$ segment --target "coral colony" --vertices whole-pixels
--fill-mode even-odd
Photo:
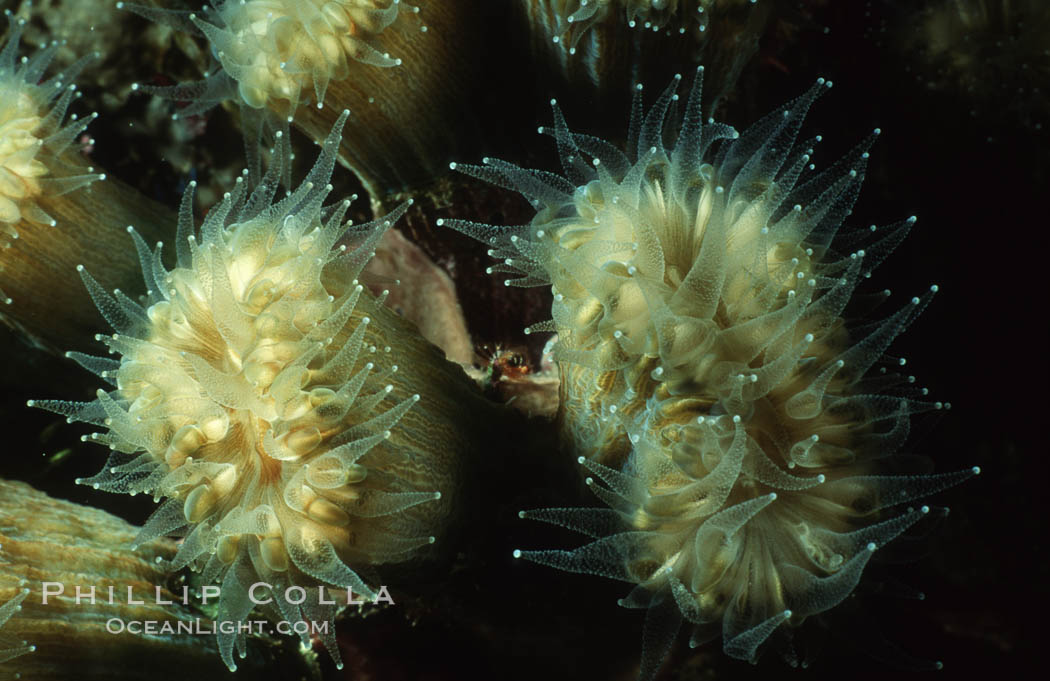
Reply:
[[[29,404],[96,427],[82,438],[111,450],[102,471],[78,482],[100,491],[151,495],[158,506],[125,550],[150,551],[152,569],[171,573],[188,567],[219,622],[249,623],[256,608],[274,621],[329,624],[316,634],[340,667],[334,620],[347,605],[395,602],[381,576],[391,565],[404,584],[431,578],[465,517],[481,514],[466,491],[493,447],[484,434],[510,410],[487,401],[470,378],[386,305],[364,271],[388,231],[418,205],[401,190],[370,198],[387,212],[359,225],[346,218],[356,196],[339,196],[331,182],[338,163],[358,171],[341,142],[358,121],[341,101],[359,73],[396,80],[404,60],[426,58],[410,50],[391,56],[382,46],[394,31],[407,46],[427,35],[427,12],[441,13],[441,0],[414,6],[394,0],[217,0],[195,13],[118,3],[119,7],[196,36],[210,47],[213,68],[200,82],[133,88],[188,104],[176,114],[192,117],[228,99],[239,112],[247,150],[242,171],[201,221],[195,219],[196,182],[189,181],[176,216],[162,223],[113,210],[129,201],[70,148],[94,117],[66,116],[86,59],[48,77],[59,42],[19,58],[23,21],[14,19],[0,55],[0,232],[12,243],[26,230],[76,230],[81,212],[124,240],[106,256],[142,270],[138,289],[113,289],[96,257],[70,269],[112,331],[95,337],[105,354],[65,353],[107,385],[87,403],[35,398]],[[789,662],[798,662],[791,640],[807,619],[834,608],[853,592],[873,555],[932,511],[920,500],[981,472],[909,473],[902,455],[913,415],[948,408],[905,379],[883,370],[889,345],[915,321],[938,289],[934,285],[878,320],[857,318],[850,305],[860,285],[910,232],[914,216],[880,228],[848,225],[878,129],[820,171],[813,161],[820,138],[804,132],[806,112],[833,84],[823,79],[743,131],[701,113],[704,66],[652,96],[637,83],[625,134],[607,140],[570,128],[558,104],[540,134],[553,140],[562,168],[530,169],[489,156],[479,165],[453,161],[447,182],[475,178],[523,194],[535,212],[528,224],[510,227],[454,203],[439,224],[483,241],[506,286],[550,288],[549,320],[521,319],[527,333],[550,332],[558,375],[557,418],[531,422],[556,433],[562,459],[575,467],[597,502],[567,498],[556,506],[522,510],[519,517],[569,528],[590,538],[582,546],[518,549],[512,556],[555,568],[619,579],[632,586],[619,605],[646,610],[639,679],[655,678],[686,622],[692,647],[719,639],[726,656],[753,662],[773,643]],[[542,19],[566,60],[606,40],[603,27],[622,24],[651,36],[706,32],[710,14],[759,23],[749,1],[522,0],[522,16]],[[317,160],[304,178],[292,178],[291,127],[308,108],[325,110]],[[46,580],[12,586],[0,607],[0,625],[10,624],[35,599],[82,598],[76,582]],[[230,671],[250,652],[245,626],[216,627],[216,650]],[[166,606],[191,604],[190,590],[139,582],[133,591]],[[0,672],[16,668],[15,656],[44,652],[1,635]],[[87,605],[133,592],[118,585],[82,593]]]

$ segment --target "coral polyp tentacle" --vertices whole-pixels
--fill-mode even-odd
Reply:
[[[0,632],[0,663],[16,658],[34,651],[36,647],[24,641],[16,641],[4,636]],[[22,588],[16,595],[0,606],[0,628],[21,610],[21,604],[30,593],[29,588]]]

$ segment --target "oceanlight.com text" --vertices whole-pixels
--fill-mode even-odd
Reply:
[[[135,620],[125,621],[119,618],[112,618],[106,621],[106,630],[111,634],[121,634],[126,632],[135,635],[170,635],[181,634],[196,635],[233,634],[260,635],[265,633],[292,634],[303,636],[321,636],[328,634],[330,622],[325,621],[317,622],[300,621],[296,622],[280,621],[271,626],[267,620],[227,621],[214,621],[202,619],[169,621],[165,620]]]

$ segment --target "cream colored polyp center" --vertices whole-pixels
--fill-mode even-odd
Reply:
[[[35,158],[44,142],[33,134],[41,125],[41,119],[38,115],[39,106],[24,88],[9,82],[0,84],[0,223],[14,224],[22,219],[22,202],[32,200],[41,193],[38,178],[48,175],[48,168]]]

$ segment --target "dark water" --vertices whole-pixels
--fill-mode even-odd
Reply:
[[[820,75],[836,84],[813,108],[806,129],[826,137],[817,161],[830,162],[875,127],[882,129],[851,224],[888,224],[913,214],[920,219],[909,237],[874,275],[868,290],[893,289],[894,308],[936,283],[941,291],[916,323],[890,348],[936,399],[952,402],[952,410],[919,423],[910,450],[930,458],[939,472],[981,465],[982,476],[936,496],[931,503],[952,510],[922,541],[902,545],[899,564],[872,565],[860,597],[842,607],[850,625],[833,620],[811,670],[798,673],[768,654],[757,667],[727,659],[711,646],[692,657],[680,640],[661,678],[956,679],[1033,677],[1035,648],[1045,630],[1047,564],[1046,531],[1048,347],[1047,196],[1050,192],[1050,120],[1036,128],[1048,107],[1030,93],[936,91],[925,85],[921,59],[906,48],[913,3],[857,1],[807,8],[808,24],[791,8],[782,10],[798,28],[789,40],[767,36],[717,116],[740,128],[801,92]],[[628,679],[638,658],[642,616],[614,605],[627,590],[619,584],[512,562],[509,551],[519,546],[574,546],[574,536],[517,523],[512,514],[523,499],[503,499],[504,488],[495,485],[481,494],[487,513],[465,553],[461,572],[423,597],[413,627],[396,610],[341,625],[349,673],[325,667],[325,678],[398,679]],[[23,407],[26,397],[58,396],[89,400],[94,384],[74,368],[28,348],[14,351],[3,402],[9,437],[0,471],[65,498],[106,508],[140,524],[154,505],[147,500],[106,495],[72,485],[73,478],[95,472],[103,453],[77,441],[85,430]],[[548,97],[518,35],[508,35],[503,7],[490,5],[492,51],[508,44],[520,52],[493,60],[483,101],[492,129],[533,133],[515,149],[483,152],[511,156],[533,144],[535,125],[549,123]],[[510,292],[495,314],[467,293],[464,303],[472,331],[483,340],[525,342],[519,330],[542,305],[532,292]],[[880,635],[917,658],[943,660],[942,672],[901,671],[878,662]],[[586,128],[588,101],[567,104],[571,128]],[[118,139],[122,133],[101,119],[92,127],[98,139]],[[462,259],[479,258],[476,245],[449,237]],[[626,110],[598,112],[604,128],[627,120]],[[52,466],[44,456],[69,447],[73,454]],[[666,64],[666,75],[690,69],[689,64]],[[924,601],[896,597],[914,590],[926,593]],[[129,164],[122,172],[133,181],[136,168]]]

